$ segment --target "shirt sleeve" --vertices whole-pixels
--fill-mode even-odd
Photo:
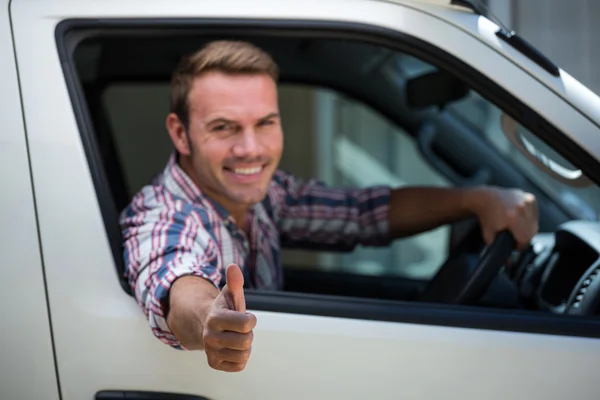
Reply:
[[[158,192],[155,187],[147,187],[135,196],[128,208],[122,212],[120,222],[123,234],[125,274],[135,294],[135,298],[144,311],[154,335],[163,342],[179,349],[185,349],[166,325],[167,304],[170,287],[177,278],[187,275],[195,275],[206,279],[211,282],[218,288],[221,280],[221,261],[216,243],[208,230],[210,226],[206,215],[194,208],[188,203],[174,199],[168,194]]]
[[[333,251],[350,251],[358,245],[373,246],[387,246],[390,242],[388,217],[390,193],[390,188],[386,186],[377,186],[361,189],[339,189],[331,188],[316,180],[304,181],[282,171],[276,171],[268,198],[274,221],[279,230],[281,246],[291,248],[304,248]]]

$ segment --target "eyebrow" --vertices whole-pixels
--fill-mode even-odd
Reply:
[[[218,123],[231,124],[236,124],[237,122],[223,117],[219,117],[209,121],[206,125],[206,126],[210,126]],[[274,112],[267,115],[266,116],[259,119],[258,122],[262,122],[271,119],[280,117],[279,113]]]
[[[222,117],[219,117],[209,121],[206,125],[208,126],[213,125],[219,123],[232,124],[236,122]]]
[[[279,113],[273,112],[275,113],[271,113],[264,117],[260,119],[259,118],[259,123],[260,122],[274,118],[276,118],[280,116]]]

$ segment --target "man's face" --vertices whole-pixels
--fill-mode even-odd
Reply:
[[[253,205],[263,200],[267,192],[269,184],[281,158],[283,142],[283,135],[280,121],[276,83],[267,74],[229,75],[218,72],[209,72],[195,79],[188,98],[189,110],[189,128],[187,134],[189,140],[188,153],[183,152],[192,166],[191,177],[203,192],[227,208]]]

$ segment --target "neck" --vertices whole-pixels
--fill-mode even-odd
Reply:
[[[237,204],[230,201],[221,195],[212,191],[207,188],[203,188],[193,166],[193,164],[190,157],[182,156],[178,156],[178,163],[183,171],[188,175],[201,193],[219,204],[231,215],[238,227],[247,233],[249,224],[248,223],[247,218],[249,207],[250,206]]]

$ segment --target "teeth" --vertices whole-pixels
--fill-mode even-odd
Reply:
[[[234,171],[236,174],[245,175],[250,175],[259,173],[261,171],[262,167],[258,166],[260,167],[246,168],[235,168]]]

